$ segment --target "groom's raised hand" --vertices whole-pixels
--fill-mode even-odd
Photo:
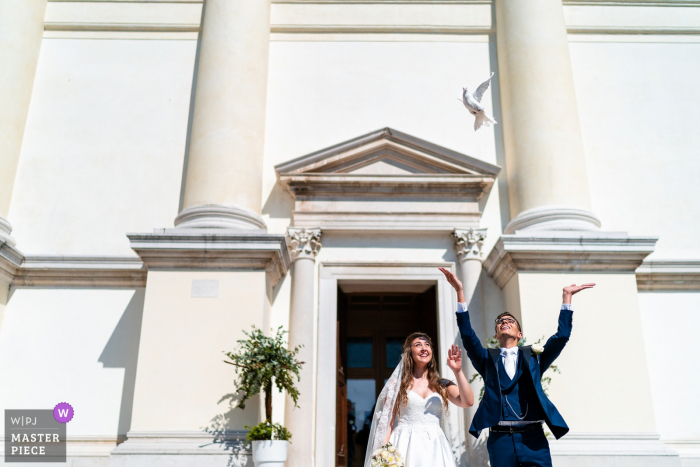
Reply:
[[[578,285],[574,284],[567,286],[563,288],[563,304],[570,304],[573,295],[585,289],[591,288],[595,286],[595,283],[585,283],[587,284]]]
[[[454,288],[457,293],[458,302],[463,303],[466,301],[463,290],[463,286],[455,274],[445,268],[441,267],[440,266],[439,270],[445,275],[446,279],[450,285]]]

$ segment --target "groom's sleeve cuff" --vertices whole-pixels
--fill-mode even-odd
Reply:
[[[462,313],[467,311],[467,304],[465,303],[458,303],[457,313]]]
[[[570,304],[562,304],[561,310],[566,310],[571,311],[572,309],[572,305]]]

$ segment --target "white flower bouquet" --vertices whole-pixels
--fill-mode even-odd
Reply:
[[[371,467],[404,467],[404,462],[396,448],[390,443],[388,443],[375,451],[375,452],[372,456]]]

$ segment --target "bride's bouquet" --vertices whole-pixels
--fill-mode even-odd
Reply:
[[[396,448],[390,443],[388,443],[375,451],[375,452],[372,456],[371,467],[404,467],[404,462]]]

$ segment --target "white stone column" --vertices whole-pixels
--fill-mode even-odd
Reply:
[[[505,229],[506,235],[520,230],[598,230],[601,222],[590,212],[591,205],[575,91],[562,4],[561,0],[496,0],[497,45],[502,105],[504,138],[511,216],[512,220]]]
[[[182,228],[266,229],[261,215],[262,189],[262,173],[270,25],[270,0],[206,0],[203,19],[196,89],[183,209],[175,220],[175,226]]]
[[[43,33],[44,19],[47,0],[0,0],[0,101],[1,105],[0,112],[0,239],[14,245],[15,241],[10,235],[12,226],[7,219],[10,207],[14,183],[33,86]]]
[[[288,246],[293,263],[291,275],[292,282],[289,333],[289,348],[303,345],[298,358],[305,363],[300,372],[298,408],[294,407],[292,400],[288,397],[285,406],[285,424],[293,436],[292,442],[289,446],[287,467],[310,467],[314,465],[314,418],[315,404],[314,383],[316,352],[314,336],[314,324],[315,258],[321,247],[321,229],[311,229],[290,227],[287,231]]]
[[[463,285],[465,297],[470,313],[470,319],[472,326],[478,334],[485,335],[485,314],[483,296],[479,284],[483,260],[482,246],[486,236],[486,229],[469,229],[465,230],[455,229],[453,233],[459,264],[457,269],[458,277]],[[469,467],[487,466],[488,455],[484,446],[479,444],[477,440],[467,433],[466,437],[469,454]],[[468,414],[465,418],[465,432],[468,432],[469,426],[478,406],[478,397],[482,384],[475,381],[472,385],[477,404],[465,410]],[[466,372],[469,379],[477,372],[467,357],[462,360],[466,367]]]

